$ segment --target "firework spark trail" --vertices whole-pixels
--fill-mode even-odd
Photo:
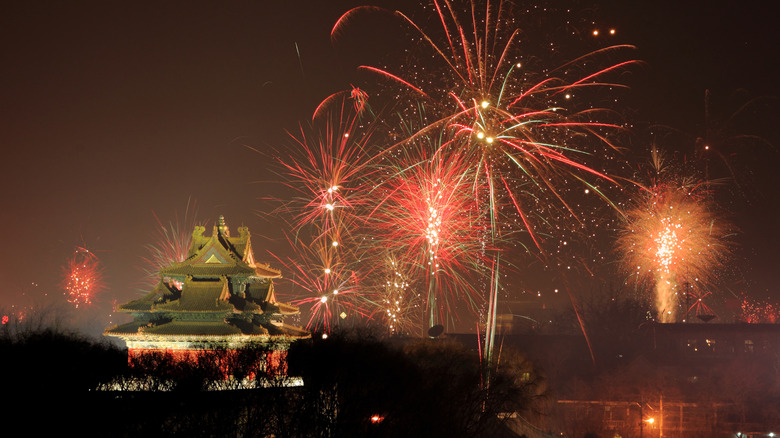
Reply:
[[[455,315],[455,302],[464,301],[475,311],[482,301],[474,287],[474,273],[481,264],[482,242],[474,238],[485,226],[483,219],[475,208],[467,175],[468,167],[454,156],[447,160],[438,157],[428,158],[437,145],[437,139],[426,138],[427,141],[418,141],[415,148],[410,147],[397,151],[390,164],[385,164],[383,181],[373,190],[381,201],[369,216],[371,229],[381,248],[388,248],[409,264],[411,277],[426,285],[426,305],[430,315],[428,323],[433,325]]]
[[[352,91],[350,98],[340,95],[341,106],[330,103],[324,108],[318,108],[311,134],[302,126],[300,133],[291,137],[296,148],[292,156],[280,154],[280,162],[287,185],[300,195],[278,212],[291,213],[293,229],[299,230],[307,226],[315,225],[325,230],[349,230],[350,221],[359,219],[358,209],[366,204],[363,187],[370,176],[366,174],[367,146],[374,131],[370,121],[366,121],[358,115],[349,111],[348,100],[353,99],[361,108],[366,105],[364,93]]]
[[[598,81],[606,75],[623,69],[634,61],[626,61],[592,71],[586,69],[593,57],[631,47],[621,46],[601,49],[579,58],[551,72],[581,70],[583,74],[573,79],[547,77],[537,82],[530,82],[534,75],[521,67],[519,31],[507,5],[471,2],[465,16],[458,12],[450,1],[434,1],[434,10],[441,29],[428,31],[401,12],[392,13],[412,28],[422,44],[432,48],[433,61],[442,63],[445,69],[432,69],[433,76],[425,76],[425,70],[397,68],[400,72],[369,66],[362,68],[381,74],[400,85],[399,96],[409,89],[413,89],[412,99],[423,98],[425,114],[418,110],[420,104],[414,103],[400,110],[423,120],[423,126],[409,135],[395,134],[402,139],[395,147],[444,130],[457,141],[442,142],[441,157],[462,153],[471,164],[476,196],[481,190],[491,195],[483,207],[488,208],[496,225],[513,222],[512,218],[499,218],[499,207],[507,203],[514,206],[528,233],[534,235],[534,224],[529,221],[529,212],[523,210],[517,186],[534,187],[551,198],[546,202],[559,202],[574,216],[578,215],[564,200],[559,185],[563,179],[573,176],[587,186],[596,186],[586,181],[588,176],[610,184],[616,183],[605,173],[583,163],[590,153],[574,144],[575,134],[585,134],[611,147],[606,131],[621,129],[618,124],[593,120],[599,110],[570,111],[563,106],[567,98],[563,94],[581,87],[614,87],[618,85]],[[332,31],[333,36],[340,34],[362,8],[354,8],[338,20]],[[431,35],[443,31],[443,43]],[[590,161],[598,161],[601,157],[590,157]],[[365,7],[375,13],[376,7]],[[516,174],[524,176],[521,182]]]
[[[624,255],[625,268],[635,276],[638,282],[651,283],[654,289],[657,311],[662,322],[673,322],[677,319],[679,307],[677,291],[684,282],[710,287],[728,258],[732,245],[730,238],[734,231],[731,225],[716,214],[715,207],[706,195],[706,185],[689,177],[682,178],[668,171],[662,158],[653,150],[653,163],[657,177],[634,207],[625,213],[627,220],[622,233],[617,242],[618,247]]]
[[[277,257],[278,261],[291,273],[288,278],[292,284],[303,292],[304,298],[295,299],[291,301],[292,305],[309,307],[310,314],[305,328],[309,330],[330,332],[338,318],[342,318],[351,315],[357,315],[361,317],[371,317],[371,310],[363,306],[366,300],[361,287],[362,279],[358,277],[360,273],[356,271],[351,271],[342,265],[336,264],[328,254],[330,250],[317,243],[312,247],[306,246],[299,242],[296,246],[297,252],[295,259],[283,260]],[[320,263],[321,260],[326,260],[324,264]]]
[[[103,268],[97,256],[92,252],[85,248],[77,247],[66,265],[63,269],[64,278],[62,284],[68,302],[73,304],[77,308],[83,305],[88,306],[92,304],[96,294],[105,289],[105,285],[103,281]]]
[[[615,84],[594,82],[603,76],[630,65],[634,61],[626,61],[592,72],[587,72],[568,82],[561,78],[553,77],[546,78],[536,83],[529,83],[531,74],[522,69],[519,37],[520,33],[508,8],[500,1],[497,13],[491,13],[491,2],[485,2],[485,15],[480,15],[476,2],[472,2],[467,21],[463,20],[450,2],[435,2],[436,13],[447,41],[442,45],[424,29],[399,11],[394,13],[413,29],[420,39],[418,46],[428,46],[434,51],[433,61],[443,63],[446,71],[434,70],[430,76],[424,74],[427,69],[405,69],[401,66],[399,73],[391,73],[388,68],[365,66],[361,68],[383,75],[406,89],[415,90],[413,98],[423,96],[430,107],[428,111],[446,125],[452,122],[451,118],[467,115],[470,120],[476,120],[479,115],[465,110],[473,103],[489,102],[493,111],[505,111],[503,119],[511,121],[516,114],[514,106],[518,106],[521,114],[524,101],[530,103],[529,108],[540,109],[540,102],[549,101],[556,103],[544,111],[551,114],[561,109],[558,100],[549,100],[559,94],[580,87],[619,87]],[[610,48],[600,49],[550,72],[573,70],[573,65],[585,65],[591,58],[605,53],[627,48],[632,46],[615,46]],[[338,34],[362,8],[356,8],[347,12],[334,26],[332,35]],[[449,103],[451,98],[455,99],[457,109],[454,113]],[[479,29],[478,22],[485,22],[484,30]],[[376,12],[376,7],[364,7]],[[463,25],[470,25],[472,29],[465,29]],[[434,121],[428,124],[433,126],[438,124]],[[581,126],[587,126],[583,120]]]
[[[739,308],[741,312],[741,321],[748,323],[776,323],[780,321],[780,305],[776,301],[766,300],[760,300],[747,297],[743,294],[740,298],[739,303]]]
[[[366,276],[360,266],[359,231],[365,221],[363,213],[370,203],[366,193],[371,177],[370,169],[366,167],[367,147],[373,133],[372,115],[366,101],[368,95],[354,87],[351,92],[337,93],[325,99],[315,112],[310,132],[302,127],[299,135],[291,135],[296,152],[290,156],[280,154],[280,164],[286,185],[297,192],[297,196],[274,213],[289,219],[293,234],[287,238],[297,253],[296,262],[289,260],[284,265],[295,273],[293,283],[309,295],[293,302],[310,308],[311,316],[307,326],[328,331],[332,329],[332,323],[343,314],[363,316],[369,315],[362,301],[370,298],[357,293],[358,285]]]
[[[711,308],[704,303],[704,298],[712,294],[709,292],[698,292],[692,289],[689,284],[685,284],[685,289],[686,301],[692,298],[694,302],[687,309],[684,315],[687,318],[693,310],[693,316],[695,316],[706,321],[715,317],[715,315]]]
[[[579,110],[569,98],[574,91],[599,87],[608,90],[619,86],[603,79],[623,70],[634,61],[619,62],[606,67],[593,67],[598,57],[631,47],[617,46],[598,50],[545,73],[535,72],[523,67],[518,27],[506,2],[470,2],[463,16],[449,0],[434,1],[434,17],[442,28],[428,30],[401,12],[391,13],[411,28],[418,51],[428,47],[434,67],[418,68],[419,59],[411,62],[412,69],[402,66],[383,68],[365,65],[361,69],[381,76],[398,87],[394,101],[403,120],[420,120],[420,128],[405,134],[404,129],[390,131],[396,142],[377,156],[389,161],[410,145],[437,136],[446,137],[428,160],[446,162],[456,159],[460,164],[458,181],[469,178],[471,211],[479,212],[487,226],[472,228],[470,239],[488,249],[479,251],[484,259],[469,269],[477,272],[487,270],[512,235],[517,242],[521,233],[527,234],[542,252],[542,228],[549,227],[548,235],[560,234],[560,227],[552,225],[558,217],[570,217],[582,225],[581,213],[567,199],[572,181],[604,198],[611,207],[603,186],[617,184],[603,169],[604,152],[615,151],[611,136],[622,128],[619,123],[597,119],[609,113],[587,106]],[[345,31],[351,20],[363,12],[378,12],[378,7],[351,9],[337,21],[332,31],[334,40]],[[500,288],[497,268],[492,270],[489,293],[494,296]],[[393,198],[399,198],[420,188],[399,186]]]
[[[161,269],[183,261],[187,258],[192,238],[192,230],[199,224],[197,218],[197,205],[195,201],[187,203],[184,214],[181,219],[177,213],[173,220],[169,221],[167,225],[153,212],[157,227],[154,240],[157,243],[146,245],[149,255],[143,258],[144,266],[143,268],[151,282],[150,286],[154,287],[158,280],[158,274]]]
[[[373,317],[384,322],[390,335],[409,335],[420,332],[425,327],[423,315],[425,304],[425,298],[413,287],[413,281],[409,273],[414,271],[409,264],[403,258],[395,256],[392,252],[388,251],[381,268],[374,273],[380,278],[370,280],[369,283],[380,290],[372,296],[376,296],[376,302],[371,303],[371,307],[375,309]]]

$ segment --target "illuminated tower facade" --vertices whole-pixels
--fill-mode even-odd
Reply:
[[[120,338],[126,342],[130,357],[144,352],[164,350],[178,357],[186,358],[205,350],[222,349],[237,349],[253,345],[272,346],[282,355],[291,341],[311,336],[308,332],[300,328],[283,323],[283,317],[300,313],[297,307],[276,301],[272,279],[281,277],[281,272],[254,260],[249,230],[245,227],[238,228],[238,236],[231,236],[222,216],[209,237],[204,235],[205,227],[195,226],[186,260],[160,269],[160,281],[154,289],[143,297],[119,306],[117,310],[133,315],[133,321],[105,330],[105,335]]]

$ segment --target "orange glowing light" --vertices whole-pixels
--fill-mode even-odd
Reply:
[[[626,266],[639,281],[646,281],[653,286],[656,304],[661,322],[674,322],[679,305],[677,295],[681,285],[689,281],[706,287],[717,278],[718,268],[723,267],[731,252],[732,243],[730,239],[733,228],[725,219],[720,218],[705,197],[689,190],[680,190],[678,186],[669,183],[654,187],[654,191],[634,208],[627,211],[628,221],[623,233],[618,240],[618,245],[624,254]]]

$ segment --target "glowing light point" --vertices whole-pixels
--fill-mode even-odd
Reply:
[[[328,299],[327,296],[322,296],[320,300],[322,304],[323,303],[326,303]]]
[[[486,140],[486,142],[490,144],[493,143],[494,139],[491,137],[487,137]]]
[[[324,271],[325,274],[329,274],[331,273],[331,269],[329,268],[325,268]]]
[[[490,105],[488,101],[483,101],[481,102],[481,106],[484,110],[485,109]]]
[[[593,32],[593,36],[597,36],[599,35],[599,31],[598,30],[594,30]]]
[[[478,134],[477,132],[477,138],[479,139],[483,139],[485,136],[483,132],[479,132]]]
[[[334,205],[329,203],[325,205],[325,208],[330,211],[332,211],[334,209]]]
[[[339,244],[337,241],[333,241],[332,244],[333,247],[337,247]]]
[[[609,33],[612,35],[614,35],[616,32],[616,30],[614,29],[610,29]]]
[[[571,98],[571,94],[567,94],[569,93],[565,94],[565,99],[569,99]]]

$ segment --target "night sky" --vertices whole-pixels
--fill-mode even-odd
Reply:
[[[286,131],[309,119],[318,102],[332,93],[358,84],[355,69],[360,53],[344,53],[331,46],[329,32],[337,18],[351,7],[367,3],[354,1],[252,2],[163,1],[99,1],[37,2],[0,0],[0,139],[3,155],[0,165],[0,227],[4,234],[0,268],[0,309],[39,304],[60,295],[61,268],[78,245],[96,252],[105,267],[106,289],[87,312],[104,324],[114,301],[125,302],[140,295],[144,283],[143,260],[156,236],[156,215],[164,224],[183,217],[188,208],[210,224],[221,214],[232,228],[246,224],[251,230],[257,259],[271,261],[265,250],[285,253],[287,244],[278,228],[256,214],[271,207],[263,198],[284,197],[267,158],[254,150],[283,149],[288,142]],[[777,145],[778,101],[771,101],[780,72],[777,47],[780,31],[760,2],[641,2],[572,2],[594,20],[593,28],[616,28],[616,35],[602,44],[636,44],[635,58],[643,62],[633,68],[627,102],[636,131],[627,147],[646,151],[652,124],[670,126],[693,135],[703,132],[705,90],[710,90],[713,115],[735,112],[737,101],[764,96],[754,115],[738,129],[758,134]],[[746,292],[759,297],[776,296],[777,269],[778,154],[768,148],[750,147],[733,150],[742,188],[739,201],[729,201],[741,232],[738,256]],[[388,44],[386,34],[363,40],[367,46]],[[582,38],[593,38],[590,28],[582,27]],[[404,11],[406,2],[385,2]],[[684,151],[691,144],[667,145]]]

